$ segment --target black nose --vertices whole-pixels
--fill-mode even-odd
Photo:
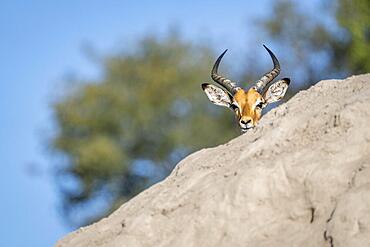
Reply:
[[[247,119],[249,120],[244,121],[246,120],[241,120],[240,123],[246,125],[249,123],[251,123],[251,119]]]

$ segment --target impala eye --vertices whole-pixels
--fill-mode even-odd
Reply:
[[[230,105],[230,106],[234,111],[239,109],[237,105],[233,104]]]
[[[259,102],[256,106],[256,108],[258,108],[262,109],[263,107],[263,102]]]

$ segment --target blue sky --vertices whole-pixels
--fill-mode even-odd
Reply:
[[[218,49],[242,50],[257,41],[254,38],[253,19],[267,14],[269,0],[251,1],[201,1],[197,2],[155,1],[120,1],[116,0],[96,1],[47,1],[3,0],[0,4],[0,84],[1,88],[0,107],[0,159],[1,163],[0,182],[0,193],[3,199],[0,205],[1,221],[0,228],[0,246],[52,246],[55,241],[73,229],[66,226],[58,211],[58,192],[52,174],[52,160],[45,147],[45,140],[52,131],[52,126],[50,104],[62,88],[63,79],[69,74],[75,74],[87,78],[96,78],[99,74],[99,66],[91,62],[81,50],[87,44],[91,46],[100,54],[106,54],[122,49],[127,49],[146,33],[163,34],[172,26],[178,26],[186,39],[208,42]]]

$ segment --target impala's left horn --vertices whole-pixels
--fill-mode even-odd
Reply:
[[[255,83],[255,87],[257,91],[262,92],[267,85],[275,78],[279,75],[281,69],[280,68],[280,64],[278,60],[272,51],[264,45],[262,46],[266,49],[270,56],[273,62],[274,68],[269,72],[265,74]]]

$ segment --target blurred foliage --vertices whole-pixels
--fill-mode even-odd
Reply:
[[[340,0],[337,13],[337,18],[340,25],[346,30],[348,38],[347,45],[347,53],[346,53],[348,61],[347,65],[349,70],[353,73],[361,73],[370,72],[370,0]]]
[[[101,80],[76,82],[76,87],[57,101],[53,106],[57,131],[51,142],[52,148],[60,154],[62,163],[59,167],[58,180],[62,192],[65,217],[77,225],[86,224],[99,218],[118,207],[122,203],[148,186],[169,174],[175,164],[186,155],[200,148],[212,146],[222,143],[238,135],[238,130],[233,121],[233,113],[224,108],[212,106],[200,88],[200,82],[209,81],[210,69],[216,56],[210,48],[196,46],[182,40],[174,33],[165,38],[147,37],[140,41],[137,47],[130,53],[123,53],[113,56],[107,56],[103,63],[104,74]],[[291,94],[322,79],[343,76],[370,71],[370,43],[370,2],[366,0],[328,0],[323,2],[320,10],[314,13],[302,8],[298,1],[281,0],[274,2],[268,19],[258,20],[260,30],[265,32],[262,38],[277,54],[282,65],[282,75],[292,77]],[[248,58],[250,64],[243,67],[243,81],[250,81],[266,70],[266,66]],[[95,211],[94,205],[99,205]]]
[[[370,72],[370,1],[366,0],[328,0],[320,2],[313,10],[306,9],[305,5],[301,4],[297,1],[287,0],[274,1],[269,19],[261,20],[258,23],[265,32],[265,37],[283,50],[286,55],[281,58],[282,62],[285,66],[283,70],[292,72],[292,87],[298,86],[294,91],[307,87],[320,80],[329,78],[342,77],[352,74],[356,74]]]
[[[217,108],[210,104],[201,89],[200,84],[209,77],[213,54],[209,49],[183,42],[175,35],[170,35],[162,40],[151,37],[144,38],[132,54],[123,54],[107,57],[104,63],[104,77],[99,81],[82,83],[54,104],[55,118],[58,130],[52,141],[53,148],[63,156],[64,164],[60,167],[59,178],[64,198],[64,213],[75,224],[86,224],[114,209],[120,203],[128,199],[150,184],[163,178],[170,172],[175,164],[187,154],[201,148],[220,144],[238,135],[238,131],[233,121],[233,113],[227,109]],[[83,205],[88,205],[99,199],[108,202],[104,211],[84,216],[81,209]],[[73,181],[77,186],[69,186]]]

